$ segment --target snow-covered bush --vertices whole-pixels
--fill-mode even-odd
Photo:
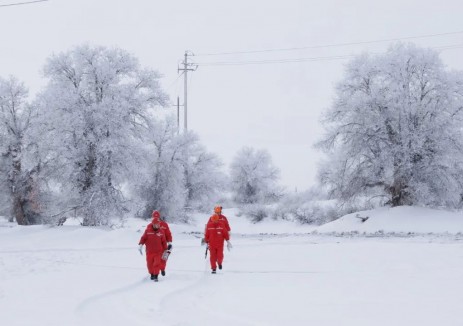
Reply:
[[[363,197],[359,198],[354,202],[345,202],[337,200],[329,199],[318,186],[312,189],[301,193],[287,193],[276,205],[267,206],[268,217],[273,219],[280,220],[295,221],[304,224],[308,224],[321,225],[335,220],[347,214],[355,212],[375,208],[378,204]]]
[[[240,209],[239,215],[243,215],[247,217],[251,222],[256,223],[260,222],[271,215],[272,214],[272,210],[269,206],[261,204],[251,204],[247,205],[243,205]]]

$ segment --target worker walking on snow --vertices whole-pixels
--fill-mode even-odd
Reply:
[[[160,219],[160,228],[164,233],[166,238],[167,244],[167,250],[168,251],[163,254],[163,258],[161,261],[160,271],[162,276],[166,276],[166,272],[165,272],[167,260],[170,254],[170,252],[172,248],[172,236],[168,223],[161,219],[161,215],[160,215],[159,211],[155,210],[152,214],[153,219]]]
[[[146,259],[148,271],[151,276],[151,280],[158,281],[158,275],[162,265],[162,255],[167,248],[167,242],[166,237],[164,233],[161,228],[161,222],[159,218],[153,218],[152,223],[148,225],[144,233],[140,239],[139,244],[139,248],[140,254],[143,254],[142,250],[144,244],[146,247]]]
[[[209,219],[208,223],[212,221],[212,219],[214,216],[218,216],[219,217],[219,221],[223,222],[228,232],[230,233],[231,229],[227,218],[223,215],[222,214],[222,206],[215,206],[214,209],[214,215],[212,215]]]
[[[219,214],[214,214],[211,218],[209,223],[207,224],[205,234],[205,241],[208,247],[210,254],[210,261],[212,272],[212,274],[216,274],[217,264],[219,269],[222,269],[223,264],[224,252],[223,253],[224,246],[224,242],[227,241],[227,248],[230,250],[232,247],[231,243],[229,240],[229,233],[227,228],[225,222],[220,220]]]

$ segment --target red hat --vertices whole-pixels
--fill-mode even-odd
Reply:
[[[155,210],[154,210],[152,214],[152,218],[155,219],[153,218],[158,218],[158,219],[160,218],[160,214],[159,211]]]

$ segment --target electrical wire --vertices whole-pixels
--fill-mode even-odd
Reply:
[[[215,53],[211,53],[195,54],[195,56],[219,56],[223,55],[246,54],[261,53],[272,52],[293,51],[297,51],[309,49],[315,49],[337,47],[378,43],[406,40],[423,38],[427,38],[443,36],[454,35],[459,34],[463,34],[463,31],[456,31],[452,32],[440,33],[415,36],[402,37],[398,38],[384,39],[365,41],[354,42],[338,43],[331,44],[310,46],[300,47],[284,48],[270,49],[259,50],[241,51],[219,52]]]
[[[303,62],[312,61],[333,60],[337,60],[349,58],[356,56],[353,54],[351,55],[330,56],[318,57],[297,58],[293,59],[282,59],[266,60],[262,60],[246,61],[214,62],[194,63],[200,66],[216,66],[237,65],[243,65],[266,64],[271,64],[288,63]]]
[[[173,82],[169,84],[169,85],[166,89],[166,90],[170,90],[178,81],[180,78],[184,73],[185,72],[181,72]]]
[[[0,5],[0,7],[5,7],[14,6],[25,5],[37,3],[42,2],[46,2],[50,0],[37,0],[35,1],[23,2],[7,4],[3,5]]]
[[[302,58],[284,59],[260,60],[238,61],[233,61],[211,62],[196,62],[195,64],[199,66],[228,66],[245,65],[268,64],[296,63],[304,62],[319,61],[342,60],[351,58],[357,56],[357,54],[350,54],[346,55],[329,56],[311,57]],[[429,48],[443,51],[445,50],[462,48],[463,44],[454,44],[456,45],[451,45],[436,47],[431,47]],[[372,55],[377,55],[382,54],[378,52],[368,52]]]

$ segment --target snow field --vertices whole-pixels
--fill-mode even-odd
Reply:
[[[376,325],[461,325],[459,314],[463,297],[463,284],[461,280],[463,265],[463,241],[457,236],[435,234],[410,237],[343,237],[319,234],[308,234],[304,228],[294,227],[291,234],[288,226],[281,228],[279,223],[262,225],[268,234],[258,234],[253,230],[254,226],[245,227],[246,221],[232,217],[232,251],[225,250],[224,269],[216,275],[210,275],[209,259],[204,259],[205,247],[200,245],[201,226],[172,225],[174,249],[167,266],[167,275],[156,284],[148,279],[144,256],[139,256],[137,243],[146,222],[132,220],[126,228],[114,230],[69,226],[50,228],[42,226],[20,227],[5,223],[0,226],[0,325],[7,325],[200,325]]]

